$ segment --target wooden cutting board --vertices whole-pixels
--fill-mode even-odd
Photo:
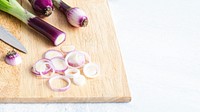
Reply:
[[[66,19],[63,14],[56,9],[50,17],[44,19],[45,21],[62,30],[67,33],[67,39],[63,44],[57,47],[53,46],[51,42],[38,33],[15,18],[1,11],[0,12],[0,25],[7,29],[9,31],[27,48],[28,54],[19,53],[23,59],[23,63],[18,66],[11,66],[4,63],[4,58],[8,50],[12,50],[12,48],[6,44],[0,41],[0,102],[129,102],[131,99],[130,91],[129,90],[124,67],[112,20],[110,12],[108,5],[107,0],[89,0],[85,1],[77,0],[63,0],[72,6],[77,6],[84,10],[87,14],[89,18],[89,23],[87,27],[83,28],[75,28],[69,25],[66,21]],[[46,51],[50,49],[57,49],[59,50],[62,45],[74,45],[76,49],[84,51],[91,55],[93,63],[94,62],[100,65],[100,74],[98,78],[92,79],[87,79],[87,83],[83,86],[77,86],[72,84],[70,89],[65,92],[55,92],[50,89],[47,85],[47,79],[40,79],[35,77],[31,72],[31,67],[38,59],[42,58],[42,54]],[[30,5],[27,0],[20,0],[19,2],[24,8],[33,13],[34,13]],[[63,84],[63,82],[57,82],[56,84]]]

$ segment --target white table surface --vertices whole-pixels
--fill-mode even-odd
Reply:
[[[117,34],[128,79],[133,99],[130,103],[58,103],[26,104],[0,104],[0,112],[68,112],[66,111],[75,112],[200,112],[200,0],[109,0],[109,2]]]

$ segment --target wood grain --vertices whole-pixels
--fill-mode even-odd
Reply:
[[[4,57],[8,51],[12,49],[11,47],[1,41],[0,42],[0,102],[129,102],[131,99],[130,93],[127,82],[126,75],[120,51],[115,32],[107,1],[105,0],[89,0],[85,1],[73,0],[62,0],[64,1],[72,6],[76,6],[82,8],[87,14],[89,18],[89,23],[87,27],[83,28],[75,28],[69,25],[66,21],[64,15],[56,9],[52,15],[44,20],[56,27],[66,32],[67,36],[67,40],[60,46],[73,44],[79,50],[85,51],[89,53],[92,57],[92,61],[100,65],[101,73],[100,71],[100,76],[94,79],[87,79],[87,84],[81,87],[72,85],[69,91],[63,92],[53,92],[48,88],[46,79],[39,79],[34,76],[30,71],[32,66],[37,60],[41,58],[43,53],[49,49],[59,49],[61,46],[55,47],[48,40],[38,33],[15,18],[3,12],[0,12],[0,25],[4,27],[8,30],[27,48],[28,54],[19,53],[23,59],[23,63],[20,65],[15,67],[7,65],[4,61]],[[33,13],[29,3],[23,0],[19,1],[24,8]]]

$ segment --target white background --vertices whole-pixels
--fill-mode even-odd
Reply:
[[[83,104],[79,103],[61,103],[56,104],[52,103],[32,104],[0,104],[0,112],[56,112],[62,112],[66,111],[75,112],[200,112],[200,0],[109,0],[109,3],[116,30],[121,51],[133,99],[131,103],[87,103]]]

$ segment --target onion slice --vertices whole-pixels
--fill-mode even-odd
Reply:
[[[51,59],[51,61],[54,67],[56,72],[64,72],[68,67],[66,63],[65,64],[65,59],[61,57],[55,57]]]
[[[61,51],[51,49],[51,50],[46,51],[44,54],[44,58],[49,59],[51,59],[55,57],[63,57],[65,56],[61,53],[63,52],[59,52]]]
[[[50,88],[54,91],[61,92],[68,90],[70,87],[71,83],[70,79],[64,76],[58,75],[57,75],[53,77],[48,80],[48,84]],[[67,85],[64,87],[60,88],[56,88],[52,86],[52,84],[53,86],[52,81],[56,79],[62,79],[67,82]]]
[[[85,55],[85,59],[89,64],[91,61],[91,56],[87,53],[83,51],[78,51],[81,53]]]
[[[42,74],[47,74],[51,69],[49,65],[50,65],[51,61],[48,59],[44,58],[39,60],[33,65],[32,70],[32,72],[37,75],[40,75],[40,72],[44,73]]]
[[[40,74],[42,78],[48,79],[54,76],[55,72],[55,70],[52,64],[53,63],[49,63],[46,62],[42,64],[49,65],[50,66],[50,70],[52,70],[52,73],[49,75],[44,75],[42,71],[39,71]],[[49,72],[48,71],[48,73],[49,73]]]
[[[61,46],[60,50],[65,53],[67,53],[71,52],[75,50],[75,46],[71,45],[67,45],[69,46]]]
[[[83,71],[84,75],[89,78],[93,78],[97,77],[100,70],[98,65],[94,63],[89,63],[85,65],[84,64]]]
[[[34,66],[32,68],[32,72],[38,76],[41,76],[41,78],[47,78],[47,79],[52,77],[52,76],[55,72],[54,68],[51,61],[47,59],[42,59],[35,63]],[[49,71],[52,71],[50,75],[46,75],[49,73],[51,72]]]
[[[78,86],[84,86],[82,85],[86,84],[86,79],[83,75],[79,75],[73,78],[73,83]]]
[[[5,58],[5,62],[8,64],[13,66],[18,65],[21,63],[22,63],[22,59],[20,55],[14,50],[10,51],[9,51],[6,56]]]
[[[65,58],[65,61],[68,66],[72,68],[81,68],[85,63],[85,58],[84,54],[83,54],[78,51],[75,51],[71,52],[68,54],[67,55]]]
[[[66,77],[71,78],[77,77],[77,75],[80,75],[80,70],[75,68],[69,68],[64,72]]]

